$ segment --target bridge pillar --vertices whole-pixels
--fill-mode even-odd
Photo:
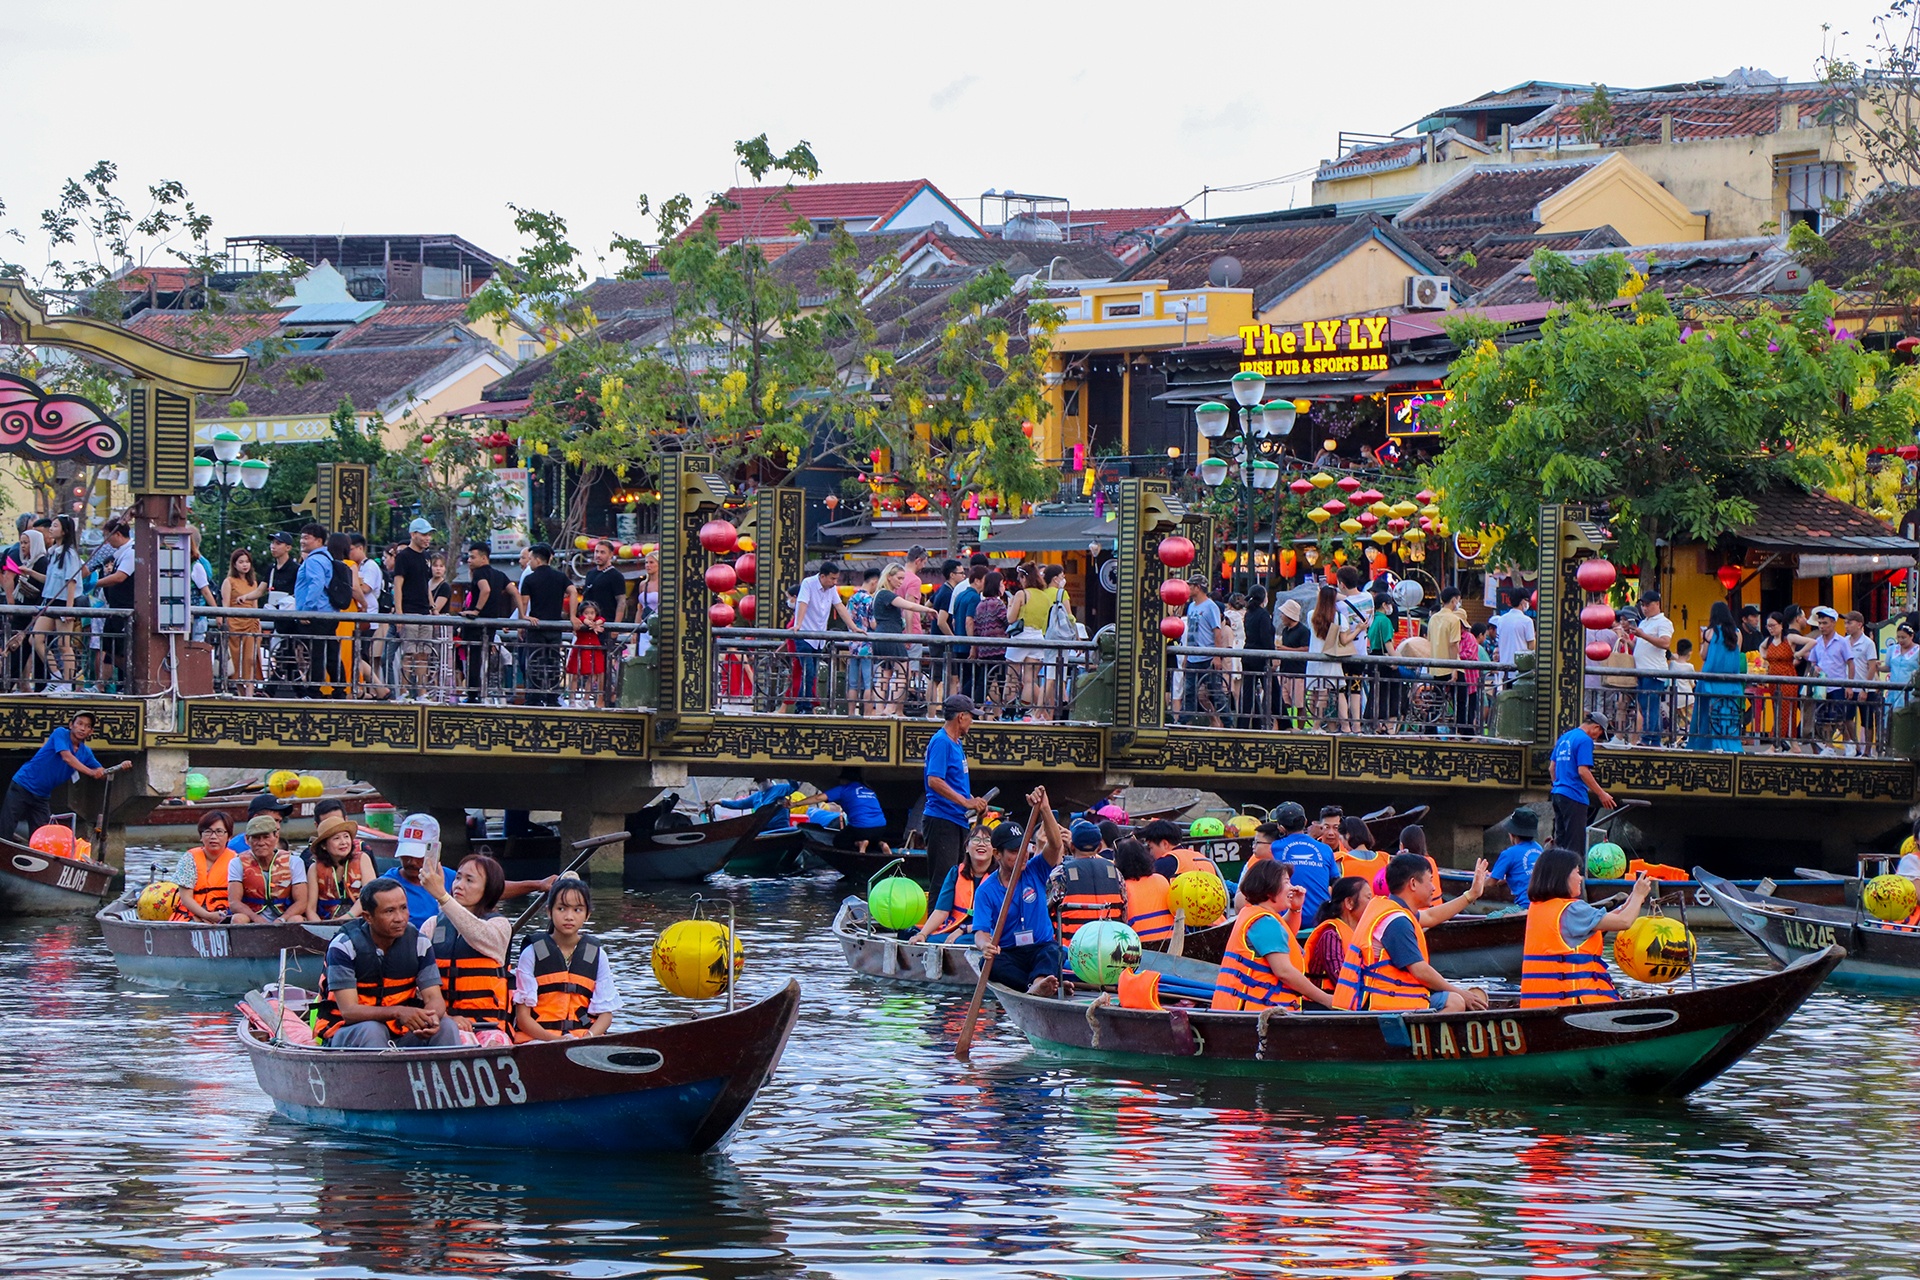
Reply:
[[[1584,690],[1585,636],[1579,617],[1586,596],[1574,578],[1579,564],[1586,556],[1603,554],[1602,533],[1588,518],[1587,507],[1551,503],[1540,508],[1537,532],[1538,557],[1539,631],[1536,647],[1536,682],[1533,748],[1535,777],[1548,777],[1547,755],[1560,735],[1582,722]]]
[[[625,812],[611,813],[576,806],[563,810],[560,828],[564,861],[569,863],[575,855],[569,847],[576,842],[625,831],[628,816]],[[618,884],[623,880],[624,846],[613,844],[595,851],[593,856],[581,870],[583,877],[596,884]]]
[[[705,455],[668,453],[662,457],[660,559],[662,574],[658,612],[653,621],[659,660],[659,704],[653,730],[661,741],[677,745],[704,742],[712,727],[713,640],[708,610],[713,598],[703,578],[713,558],[699,542],[700,525],[718,516],[726,482],[711,473],[712,459]],[[778,625],[778,602],[770,601],[764,606],[763,625]]]
[[[755,625],[774,628],[781,625],[780,609],[787,587],[797,588],[804,574],[805,555],[804,492],[790,485],[762,489],[757,493],[752,524],[755,541],[756,579],[753,588],[757,609]]]

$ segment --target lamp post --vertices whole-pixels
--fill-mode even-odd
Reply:
[[[263,489],[269,477],[270,467],[266,461],[242,458],[243,444],[239,436],[223,429],[213,437],[213,459],[195,456],[192,465],[192,479],[196,490],[217,492],[219,499],[219,524],[218,543],[221,568],[218,576],[223,576],[231,551],[227,539],[227,520],[229,504],[237,497],[243,503],[249,501],[249,495]]]
[[[1231,393],[1239,412],[1241,432],[1232,440],[1225,439],[1234,411],[1218,401],[1203,404],[1195,411],[1199,434],[1209,440],[1210,456],[1197,468],[1203,483],[1216,490],[1234,477],[1236,503],[1245,514],[1242,558],[1251,584],[1254,579],[1254,542],[1257,529],[1256,505],[1260,494],[1277,489],[1281,469],[1267,454],[1281,452],[1280,439],[1292,429],[1296,411],[1291,401],[1278,400],[1262,405],[1266,380],[1258,373],[1240,372],[1231,379]]]

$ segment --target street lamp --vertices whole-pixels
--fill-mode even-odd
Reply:
[[[218,544],[223,562],[230,558],[231,550],[227,541],[227,520],[229,504],[237,497],[243,503],[266,486],[270,473],[270,465],[264,460],[244,459],[242,438],[230,431],[222,430],[212,438],[213,459],[195,456],[192,465],[192,480],[196,490],[217,492],[220,504]]]
[[[1217,400],[1202,404],[1195,410],[1199,434],[1211,442],[1211,455],[1196,468],[1203,483],[1215,490],[1235,479],[1237,506],[1245,515],[1241,562],[1246,565],[1250,584],[1253,580],[1254,542],[1257,525],[1256,504],[1258,495],[1277,489],[1282,470],[1267,454],[1280,452],[1280,440],[1292,430],[1297,410],[1290,400],[1278,400],[1262,405],[1267,380],[1259,373],[1241,372],[1232,377],[1229,390],[1239,412],[1241,431],[1237,441],[1224,441],[1234,409]]]

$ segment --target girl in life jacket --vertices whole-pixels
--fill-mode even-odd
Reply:
[[[964,855],[959,863],[947,873],[926,919],[907,940],[913,943],[941,943],[970,942],[973,930],[972,906],[979,884],[993,873],[994,860],[990,830],[983,825],[975,825],[971,831]]]
[[[320,823],[307,855],[308,880],[312,888],[312,911],[314,919],[323,921],[360,915],[359,888],[379,876],[372,858],[356,847],[356,825],[343,815],[332,815]]]
[[[1581,854],[1556,846],[1543,852],[1536,862],[1528,886],[1529,904],[1523,948],[1520,1003],[1522,1008],[1608,1003],[1619,999],[1608,972],[1603,952],[1603,931],[1625,929],[1635,921],[1654,882],[1649,877],[1636,881],[1625,903],[1610,913],[1584,901],[1584,878]]]
[[[495,909],[506,885],[502,864],[487,854],[471,854],[460,862],[451,890],[447,887],[437,853],[430,851],[422,866],[422,882],[436,902],[437,914],[424,922],[420,931],[432,941],[448,1015],[462,1029],[463,1041],[493,1048],[511,1044],[509,986],[506,961],[513,923]]]
[[[1359,876],[1344,876],[1332,885],[1328,901],[1320,909],[1312,931],[1303,945],[1307,975],[1328,992],[1334,991],[1355,926],[1375,894],[1367,879]]]
[[[513,990],[516,1041],[552,1040],[605,1034],[620,1003],[607,953],[597,938],[582,931],[591,911],[591,893],[586,883],[570,875],[557,880],[548,897],[551,930],[531,935],[523,946],[516,968]]]
[[[1173,932],[1174,919],[1169,897],[1170,881],[1156,871],[1154,861],[1143,841],[1129,837],[1119,841],[1115,849],[1115,864],[1124,881],[1125,920],[1144,944],[1169,942]]]

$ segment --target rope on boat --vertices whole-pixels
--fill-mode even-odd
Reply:
[[[1111,998],[1108,993],[1103,992],[1087,1005],[1086,1020],[1090,1030],[1091,1042],[1090,1047],[1097,1050],[1100,1046],[1100,1028],[1098,1020],[1098,1010],[1109,1003]]]
[[[1258,1038],[1255,1056],[1255,1060],[1263,1061],[1265,1057],[1265,1048],[1267,1040],[1269,1020],[1276,1010],[1275,1006],[1265,1006],[1258,1017]]]

